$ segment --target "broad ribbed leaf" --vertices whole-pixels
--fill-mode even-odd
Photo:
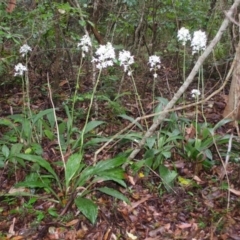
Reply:
[[[106,194],[118,199],[123,201],[127,203],[131,203],[130,202],[128,199],[128,198],[118,191],[114,189],[106,187],[102,187],[104,188],[98,188],[98,190]]]
[[[114,181],[121,185],[121,186],[126,187],[126,183],[121,179],[124,179],[125,178],[123,169],[121,168],[117,168],[113,169],[101,172],[100,174],[96,174],[99,176],[93,180],[97,181],[101,179],[104,181]]]
[[[171,191],[174,183],[174,181],[177,176],[177,172],[172,170],[170,170],[166,167],[163,165],[162,164],[159,168],[159,173],[164,185],[167,190],[167,191]]]
[[[94,224],[96,220],[98,213],[98,209],[97,205],[90,200],[85,198],[84,198],[79,197],[75,199],[75,203],[77,207],[82,213],[85,217],[89,219],[92,224]]]
[[[29,161],[38,163],[41,167],[45,168],[48,172],[52,174],[57,181],[60,187],[61,185],[59,179],[55,172],[51,166],[46,160],[39,156],[26,154],[19,154],[21,153],[17,154],[16,154],[15,158],[16,157]]]
[[[127,158],[124,156],[119,156],[121,157],[112,158],[114,159],[103,160],[97,163],[94,167],[95,168],[97,173],[101,173],[100,172],[115,168],[121,165],[127,161]]]
[[[66,166],[65,173],[66,189],[68,189],[69,185],[70,182],[73,177],[74,177],[80,166],[80,164],[82,160],[82,155],[81,153],[78,153],[71,155],[67,161]]]
[[[8,147],[5,145],[3,145],[2,148],[2,152],[3,156],[7,159],[9,156],[10,151]]]
[[[140,130],[143,130],[142,126],[133,118],[125,114],[121,114],[123,115],[118,115],[124,119],[128,120],[132,123],[134,123],[138,128],[139,126]]]
[[[123,187],[125,187],[126,189],[127,186],[125,182],[123,180],[116,178],[105,176],[101,176],[103,177],[96,177],[94,178],[94,182],[98,182],[109,181],[113,181],[117,183]]]
[[[23,144],[21,143],[17,143],[13,145],[12,146],[10,152],[11,157],[13,154],[15,156],[20,153],[23,147]]]
[[[88,122],[85,129],[84,134],[85,134],[89,132],[100,125],[106,122],[102,121],[90,121],[92,122]]]
[[[35,124],[38,120],[43,118],[44,115],[52,114],[53,116],[53,109],[45,109],[47,110],[43,110],[39,112],[39,113],[34,116],[33,120],[33,124]]]

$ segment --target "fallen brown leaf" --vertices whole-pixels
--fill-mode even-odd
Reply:
[[[71,221],[66,224],[67,227],[75,225],[77,222],[78,224],[79,219],[75,219]]]
[[[14,227],[15,227],[16,218],[13,218],[12,224],[10,225],[8,233],[10,234],[8,235],[12,235],[10,236],[15,235]]]
[[[181,229],[184,229],[189,228],[193,225],[189,223],[180,223],[182,224],[177,224],[177,227]]]
[[[21,240],[25,238],[22,236],[16,236],[10,239],[13,240]]]
[[[203,182],[199,177],[195,175],[193,178],[197,183],[203,183]]]
[[[131,204],[131,206],[128,210],[128,212],[130,212],[140,205],[141,204],[149,199],[151,196],[150,195],[138,201]]]

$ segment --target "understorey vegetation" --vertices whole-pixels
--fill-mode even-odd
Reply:
[[[239,198],[240,194],[239,181],[239,102],[238,64],[240,58],[238,13],[240,1],[223,1],[159,0],[151,1],[119,0],[103,1],[95,0],[51,1],[47,0],[29,1],[5,1],[0,2],[0,74],[0,239],[201,239],[238,239],[240,234]]]

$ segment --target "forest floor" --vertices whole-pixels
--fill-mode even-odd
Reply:
[[[219,158],[219,164],[207,170],[201,169],[196,172],[195,164],[177,155],[170,161],[166,161],[165,165],[170,168],[176,167],[178,174],[185,179],[191,179],[190,185],[178,180],[170,193],[165,190],[158,175],[152,171],[147,174],[141,172],[136,175],[126,174],[127,190],[112,183],[104,183],[103,186],[110,186],[117,189],[129,198],[130,205],[98,192],[91,192],[91,198],[95,199],[99,209],[99,213],[96,224],[92,225],[86,218],[79,213],[77,208],[72,204],[66,213],[59,218],[58,214],[62,211],[62,207],[50,201],[50,195],[43,191],[38,192],[39,199],[21,196],[13,197],[6,194],[11,192],[15,183],[24,179],[26,175],[25,168],[16,168],[11,176],[5,167],[0,170],[0,239],[42,239],[49,240],[60,239],[113,240],[117,239],[162,240],[180,239],[193,240],[209,239],[214,240],[226,239],[240,240],[240,195],[238,190],[240,183],[240,164],[230,162],[227,170],[232,193],[229,189],[226,178],[222,174],[222,165]],[[171,98],[181,85],[176,73],[169,66],[165,66],[161,71],[159,82],[156,87],[156,95]],[[21,88],[15,87],[6,87],[0,101],[2,111],[0,117],[4,117],[10,113],[10,105],[14,104],[13,112],[21,111]],[[225,106],[223,96],[219,94],[203,105],[207,120],[212,123],[216,123],[222,118],[221,114]],[[151,77],[144,75],[135,79],[144,104],[143,107],[147,113],[152,113],[152,90]],[[35,99],[32,107],[39,109],[51,108],[49,101],[38,88],[32,88],[31,95]],[[54,150],[54,144],[44,141],[43,148],[48,160],[59,158],[59,153]],[[132,117],[137,117],[136,105],[134,95],[124,101],[127,111],[132,113]],[[112,118],[104,131],[110,134],[115,133],[122,129],[127,124],[117,125]],[[216,89],[215,82],[209,79],[206,83],[206,95]],[[101,120],[111,119],[103,105],[101,109]],[[185,111],[186,116],[194,118],[195,107]],[[225,134],[231,130],[229,126],[221,129],[221,134]],[[108,153],[108,158],[117,153],[121,148]],[[190,91],[186,93],[187,101],[192,102]],[[127,81],[122,90],[129,92]],[[55,206],[55,212],[49,213],[48,208]],[[92,158],[92,152],[88,152],[88,159]],[[62,94],[64,99],[66,92],[64,88]],[[141,152],[137,158],[141,159]],[[85,82],[86,86],[90,83]]]

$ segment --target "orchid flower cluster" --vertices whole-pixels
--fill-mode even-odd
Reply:
[[[191,44],[192,48],[192,54],[194,54],[206,49],[206,44],[207,40],[206,33],[200,30],[199,31],[195,31],[193,37]]]
[[[154,71],[153,77],[156,78],[157,78],[157,74],[156,72],[158,68],[159,70],[161,66],[160,63],[161,65],[160,57],[155,55],[153,55],[149,57],[149,61],[148,63],[150,66],[150,71],[154,70],[152,71]]]
[[[32,51],[32,49],[29,45],[25,44],[22,46],[21,47],[19,51],[23,58],[28,52]]]
[[[192,39],[189,30],[184,27],[182,27],[178,32],[178,33],[177,37],[180,42],[182,42],[182,45],[185,46],[187,42],[187,41],[191,41],[192,52],[193,56],[194,54],[199,52],[203,50],[205,50],[207,41],[206,33],[200,30],[194,32],[193,34],[193,38]]]
[[[18,63],[17,66],[16,64],[14,68],[15,70],[14,76],[23,76],[24,72],[28,71],[27,70],[27,67],[22,64],[23,63]]]
[[[23,76],[24,72],[28,71],[27,70],[27,67],[22,64],[23,63],[19,63],[14,67],[15,71],[14,76]],[[28,52],[32,51],[32,49],[29,45],[25,44],[22,46],[21,46],[19,51],[22,57],[26,56]]]
[[[81,48],[82,52],[82,56],[83,58],[87,55],[85,54],[88,53],[90,48],[93,46],[92,45],[90,37],[88,35],[84,35],[81,39],[77,46]]]
[[[105,45],[100,45],[97,49],[95,53],[95,57],[93,57],[92,62],[96,62],[96,67],[101,70],[101,69],[106,68],[110,66],[113,66],[114,62],[116,59],[115,49],[114,48],[110,42],[109,42]],[[120,51],[118,61],[119,59],[120,65],[124,67],[124,72],[128,72],[129,77],[133,73],[130,69],[130,65],[134,63],[134,57],[132,56],[131,55],[129,51],[123,50],[124,51]],[[85,54],[88,53],[89,49],[92,45],[91,40],[88,35],[84,35],[78,44],[78,47],[81,47],[82,53],[83,51],[82,56],[85,57]]]
[[[96,67],[101,70],[101,69],[106,68],[110,66],[113,66],[115,59],[116,61],[116,56],[114,48],[110,42],[109,42],[105,45],[100,45],[97,49],[95,53],[95,57],[93,57],[92,62],[96,62]],[[127,72],[128,76],[131,76],[133,71],[131,70],[131,66],[134,62],[134,56],[132,56],[130,52],[125,50],[121,50],[119,54],[118,60],[120,64],[120,66],[123,66],[124,72]],[[90,47],[92,46],[90,38],[86,35],[84,35],[78,44],[78,47],[81,47],[82,53],[83,58],[87,52],[88,53]],[[156,78],[157,77],[156,70],[160,68],[160,57],[154,55],[149,57],[149,59],[150,71],[154,70],[154,78]]]
[[[194,98],[198,98],[198,95],[199,97],[201,93],[200,92],[198,89],[193,89],[191,92],[192,97]]]
[[[95,54],[96,54],[97,57],[93,57],[92,62],[96,62],[97,63],[96,67],[101,70],[101,69],[106,68],[109,66],[113,66],[113,62],[115,59],[115,51],[111,43],[109,42],[105,45],[100,45],[98,49],[97,49]]]
[[[134,58],[129,51],[123,50],[124,51],[120,51],[119,56],[120,66],[123,66],[124,68],[124,72],[128,72],[128,76],[131,76],[132,75],[132,71],[130,67],[134,62]]]
[[[184,27],[182,27],[178,32],[178,33],[177,37],[180,42],[182,42],[182,45],[185,46],[188,40],[191,41],[191,36],[189,30]]]

